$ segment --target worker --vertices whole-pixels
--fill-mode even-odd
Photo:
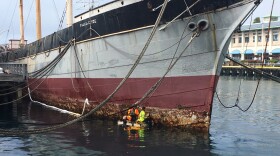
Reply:
[[[143,106],[141,111],[140,112],[137,122],[143,123],[144,122],[146,118],[145,113],[145,107]]]
[[[127,121],[130,121],[133,127],[134,125],[134,124],[136,121],[138,117],[139,113],[139,112],[138,108],[133,107],[129,109],[126,116],[123,117],[123,125],[126,126]]]

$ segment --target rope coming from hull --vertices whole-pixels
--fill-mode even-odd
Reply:
[[[32,89],[34,90],[31,90],[31,93],[37,89],[46,79],[49,76],[56,66],[66,53],[69,48],[70,48],[72,40],[71,40],[63,50],[62,53],[59,54],[56,59],[53,60],[49,65],[44,68],[44,70],[41,70],[35,74],[36,76],[31,78],[36,78],[38,79],[34,81],[22,88],[22,89],[27,88],[32,85],[39,81],[41,79],[46,76],[47,77]],[[3,103],[0,103],[0,105],[5,105],[10,104],[14,102],[18,101],[28,96],[30,94],[26,94],[22,96],[22,97],[12,101]],[[18,91],[14,91],[3,94],[0,94],[0,96],[11,94],[16,92]]]
[[[255,99],[257,91],[258,91],[258,87],[259,87],[262,76],[267,75],[271,76],[268,78],[273,78],[272,80],[279,82],[279,78],[277,77],[275,80],[275,76],[274,76],[270,74],[265,73],[260,70],[255,69],[247,67],[247,66],[240,64],[242,63],[237,63],[240,65],[242,65],[242,66],[252,70],[255,71],[261,75],[258,79],[257,85],[252,99],[249,105],[246,109],[241,108],[239,105],[239,98],[237,97],[235,104],[232,106],[225,106],[221,101],[217,93],[216,91],[216,93],[218,100],[222,106],[224,106],[226,108],[232,108],[236,107],[243,112],[247,112],[251,107]],[[271,19],[274,6],[274,4],[275,0],[273,0],[270,14],[270,18],[268,28],[268,34],[270,33],[271,25]],[[264,51],[264,56],[266,53],[268,44],[268,40],[266,40],[265,50]],[[262,64],[261,69],[262,69],[264,65],[264,60],[265,60],[263,57]],[[229,58],[231,57],[226,56],[228,59],[233,60],[233,59]],[[239,97],[240,88],[239,86],[239,90],[238,95]],[[269,37],[268,35],[267,37]],[[235,62],[237,62],[236,60]],[[247,47],[246,48],[247,50]]]

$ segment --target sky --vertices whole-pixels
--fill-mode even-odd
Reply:
[[[20,39],[19,24],[19,0],[2,0],[0,7],[1,12],[0,17],[1,22],[0,23],[0,44],[8,43],[10,39]],[[57,31],[59,26],[61,16],[62,16],[64,8],[65,8],[66,0],[41,0],[41,5],[42,27],[42,36],[46,36],[52,33]],[[25,38],[30,43],[36,40],[35,15],[35,0],[23,0],[24,12],[25,34]],[[89,9],[92,3],[96,6],[98,6],[104,3],[109,0],[73,0],[73,16],[77,15]],[[263,1],[253,14],[253,19],[256,17],[261,17],[270,15],[270,12],[273,0],[263,0]],[[280,9],[278,9],[280,6],[280,0],[275,0],[273,15],[280,16]],[[62,27],[65,27],[65,21]]]

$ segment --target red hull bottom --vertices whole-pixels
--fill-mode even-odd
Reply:
[[[201,127],[209,127],[213,97],[213,92],[215,89],[218,77],[216,76],[190,76],[188,77],[179,77],[165,78],[160,86],[149,99],[146,99],[145,102],[140,104],[140,106],[146,106],[146,112],[150,114],[155,123],[162,124],[168,126],[187,126],[189,125]],[[111,94],[122,79],[102,79],[60,78],[47,78],[49,79],[35,81],[34,79],[30,81],[31,89],[35,89],[32,95],[38,100],[54,106],[76,112],[81,113],[85,99],[88,98],[90,102],[90,106],[87,106],[86,110],[89,111]],[[127,108],[142,97],[158,80],[158,78],[130,78],[125,84],[115,95],[106,106],[96,112],[95,116],[113,118],[118,118],[123,115],[120,111]],[[40,85],[36,90],[35,88],[40,84]]]

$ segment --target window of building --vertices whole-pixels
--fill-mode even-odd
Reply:
[[[273,41],[278,41],[278,32],[273,32]]]
[[[249,43],[249,37],[245,37],[245,43]]]
[[[258,42],[262,42],[262,36],[258,36]]]
[[[235,44],[235,38],[232,38],[232,43]]]
[[[253,35],[253,42],[255,42],[255,35]]]
[[[245,60],[253,60],[254,56],[254,54],[245,54],[244,56]]]
[[[238,60],[242,59],[241,58],[241,54],[232,54],[232,58]]]
[[[242,43],[242,37],[239,37],[238,42],[238,43]]]

